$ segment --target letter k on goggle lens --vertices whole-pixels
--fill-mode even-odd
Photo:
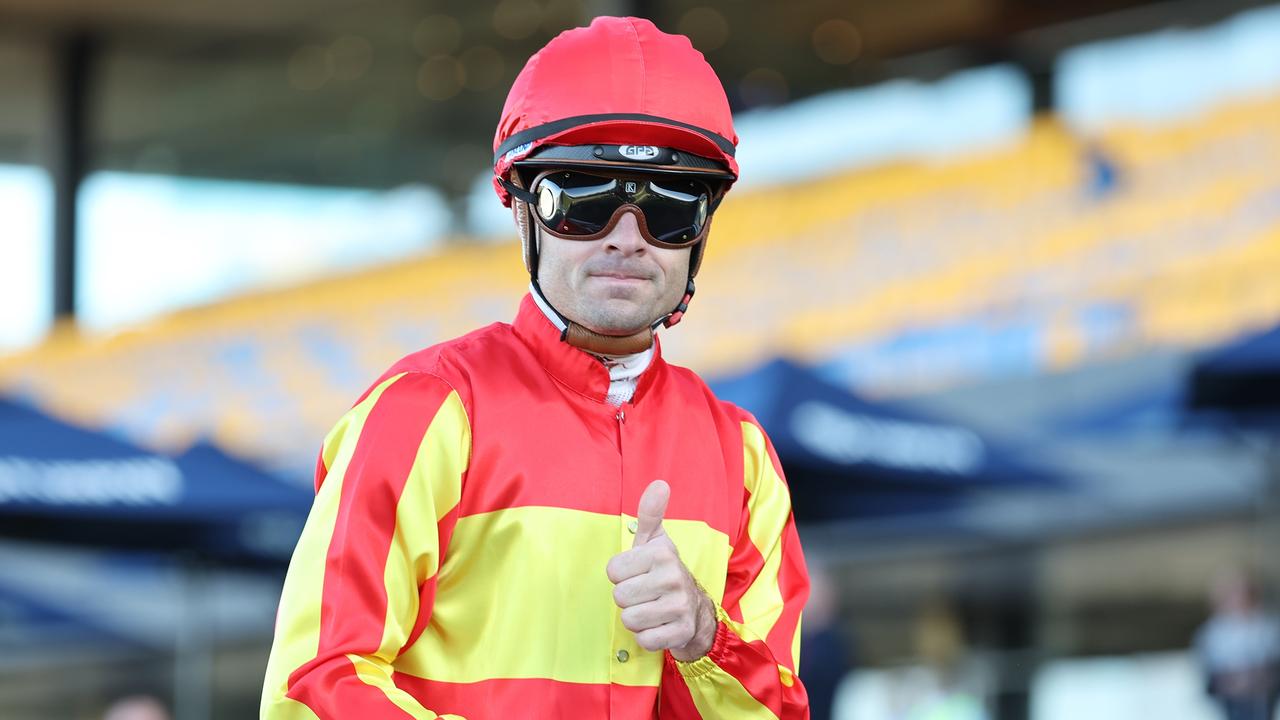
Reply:
[[[531,185],[533,213],[545,230],[558,237],[577,240],[596,240],[612,230],[628,207],[637,210],[637,224],[646,241],[659,247],[680,248],[692,246],[702,239],[710,212],[711,188],[700,180],[678,177],[610,177],[575,171],[555,170],[539,174]]]

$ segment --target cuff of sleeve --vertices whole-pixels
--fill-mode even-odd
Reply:
[[[717,626],[712,646],[706,655],[692,662],[683,662],[675,659],[668,652],[668,656],[674,664],[681,675],[686,678],[696,678],[706,674],[719,667],[720,661],[724,656],[728,642],[728,633],[731,632],[726,622],[729,618],[726,612],[719,605],[715,603]]]

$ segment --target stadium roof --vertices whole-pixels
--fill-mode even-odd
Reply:
[[[329,0],[194,0],[178,3],[161,0],[0,0],[0,94],[7,100],[0,116],[0,162],[42,162],[52,142],[44,136],[57,122],[58,60],[78,37],[86,63],[88,167],[369,187],[427,181],[460,198],[490,158],[491,131],[507,88],[526,57],[558,32],[602,13],[648,15],[664,28],[689,34],[719,70],[735,108],[780,102],[835,88],[908,75],[940,75],[962,66],[1051,54],[1054,44],[1227,14],[1253,2],[1111,0],[1058,4],[1021,0],[917,0],[911,3],[858,2],[734,3],[701,7],[688,0],[503,0],[497,3]],[[1137,5],[1148,10],[1055,34],[1040,31],[1027,49],[1026,32]]]

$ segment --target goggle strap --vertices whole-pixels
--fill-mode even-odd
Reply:
[[[537,197],[532,193],[512,183],[508,179],[501,177],[497,177],[499,182],[513,197],[535,206],[537,202]]]

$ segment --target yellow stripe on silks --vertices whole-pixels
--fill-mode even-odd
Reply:
[[[330,469],[332,468],[341,445],[340,441],[350,428],[348,420],[359,407],[368,405],[360,419],[361,426],[372,408],[375,392],[379,397],[382,391],[403,374],[389,379],[368,395],[366,399],[344,415],[325,437],[322,444],[321,455],[326,472],[326,481]],[[356,428],[355,437],[358,437],[360,428]],[[351,457],[348,453],[348,462]]]
[[[262,718],[270,718],[270,720],[320,720],[318,716],[309,708],[300,702],[282,695],[269,701],[264,697],[260,711]]]
[[[272,718],[312,720],[316,715],[301,703],[285,697],[289,674],[314,658],[318,651],[323,583],[329,544],[334,534],[344,475],[368,416],[382,393],[403,375],[396,375],[379,384],[364,400],[346,413],[326,438],[322,453],[329,471],[317,494],[293,556],[282,590],[280,607],[291,609],[287,615],[278,614],[278,624],[266,674],[262,700],[263,715],[270,708]]]
[[[758,577],[744,593],[739,602],[743,618],[760,638],[766,638],[784,609],[784,601],[777,579],[782,556],[781,540],[790,509],[790,501],[784,484],[773,466],[762,431],[754,423],[744,422],[742,426],[744,445],[744,471],[746,487],[750,494],[748,535],[765,562]]]
[[[633,536],[624,530],[626,517],[553,507],[525,506],[462,517],[457,521],[439,577],[431,620],[417,641],[396,662],[396,671],[437,681],[465,683],[492,678],[538,678],[580,683],[616,683],[635,686],[655,686],[660,682],[663,654],[640,650],[631,633],[622,627],[605,566],[614,555],[629,548]],[[682,559],[699,579],[722,574],[732,550],[726,536],[699,521],[666,520],[663,524],[678,543]],[[615,658],[620,648],[628,651],[629,660],[623,664]]]
[[[723,601],[726,579],[726,568],[732,551],[726,535],[714,530],[702,522],[664,519],[663,528],[676,546],[680,558],[712,600],[718,604]],[[701,547],[712,542],[714,550],[722,548],[727,552],[722,556]],[[630,516],[624,516],[627,521],[635,519]],[[709,533],[714,534],[714,540],[710,539]]]
[[[435,414],[421,442],[396,508],[396,525],[385,566],[384,579],[388,603],[379,657],[394,658],[398,654],[419,612],[419,587],[438,572],[440,555],[438,525],[441,519],[457,506],[460,498],[462,476],[468,467],[471,442],[470,426],[463,405],[456,391],[451,391]]]
[[[438,715],[431,711],[423,708],[421,704],[406,692],[396,687],[390,679],[393,671],[390,665],[374,659],[355,654],[347,654],[348,658],[353,664],[357,676],[362,682],[382,689],[390,701],[414,720],[466,720],[459,716],[450,714]]]
[[[776,715],[766,706],[757,701],[735,677],[729,673],[717,669],[686,680],[693,702],[702,718],[733,718],[737,720],[778,720]]]

